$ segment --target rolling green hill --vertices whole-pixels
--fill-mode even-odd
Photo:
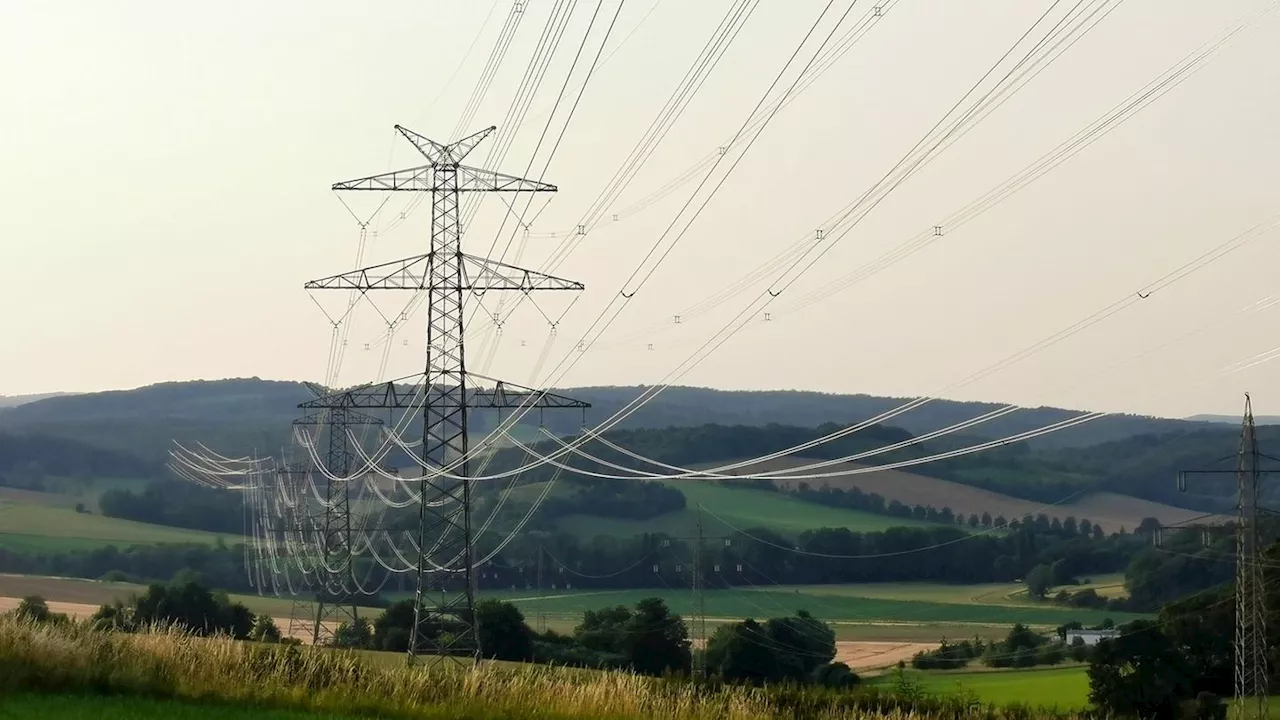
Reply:
[[[135,522],[88,513],[80,513],[71,508],[60,507],[55,504],[38,504],[27,498],[20,500],[0,496],[0,547],[23,550],[50,551],[93,549],[110,545],[121,547],[137,544],[188,543],[214,544],[220,538],[229,544],[241,541],[238,537]]]

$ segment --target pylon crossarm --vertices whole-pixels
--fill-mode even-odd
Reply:
[[[327,410],[319,410],[292,421],[294,426],[326,426],[334,423]],[[344,425],[382,425],[383,421],[378,418],[349,409],[344,420]]]
[[[308,282],[303,287],[308,290],[425,290],[502,291],[583,290],[584,286],[580,283],[487,259],[464,254],[459,256],[462,265],[461,282],[454,276],[437,277],[438,273],[432,273],[433,254],[425,254],[380,264]]]
[[[405,386],[401,380],[382,383],[374,383],[327,395],[299,404],[299,409],[354,408],[377,409],[391,409],[416,407],[422,404],[422,395],[417,391],[416,386]]]
[[[436,165],[429,164],[336,183],[331,188],[336,191],[373,191],[450,192],[556,192],[555,186],[502,173],[460,165],[448,167],[455,168],[449,174],[456,172],[456,179],[447,178],[445,172],[435,173]]]
[[[492,388],[476,387],[469,388],[467,402],[470,408],[504,409],[518,408],[573,409],[586,409],[591,407],[590,403],[559,395],[469,373],[469,379],[490,381],[495,384]]]
[[[564,396],[474,374],[467,373],[468,384],[465,401],[467,407],[474,409],[510,409],[521,408],[544,409],[587,409],[591,404]],[[423,404],[423,395],[417,389],[404,383],[405,379],[367,385],[307,401],[298,406],[302,409],[346,408],[383,409],[400,409],[415,408]],[[491,387],[471,386],[470,381],[492,383]]]
[[[585,288],[583,284],[489,259],[463,254],[461,258],[463,263],[463,272],[466,279],[464,290],[510,291],[570,290],[579,292]]]
[[[303,289],[312,290],[369,290],[398,289],[421,290],[426,289],[432,255],[428,253],[381,264],[307,282]]]
[[[457,191],[462,192],[557,192],[556,186],[488,170],[459,165],[457,169]]]
[[[331,188],[336,191],[368,191],[373,190],[430,192],[436,189],[433,182],[433,165],[430,164],[357,179],[335,183]]]

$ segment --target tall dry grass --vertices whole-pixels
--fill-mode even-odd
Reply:
[[[714,688],[614,672],[569,672],[541,665],[419,668],[377,666],[352,653],[306,647],[255,644],[219,638],[196,638],[171,629],[135,634],[93,631],[85,624],[38,625],[11,617],[0,617],[0,693],[33,692],[124,694],[388,718],[508,719],[577,719],[764,720],[810,718],[817,720],[883,718],[887,720],[986,720],[1044,718],[1047,714],[918,702],[911,708],[887,697],[796,688]]]

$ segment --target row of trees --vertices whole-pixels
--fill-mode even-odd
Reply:
[[[962,583],[1009,581],[1029,576],[1035,592],[1071,578],[1124,570],[1136,553],[1145,558],[1150,542],[1137,534],[1102,537],[1040,530],[1037,521],[1023,525],[1010,523],[1008,532],[974,535],[955,527],[893,528],[882,532],[856,533],[844,528],[825,528],[787,537],[763,528],[750,529],[704,548],[701,566],[705,588],[751,585],[915,581]],[[568,533],[526,533],[512,542],[479,571],[478,585],[490,589],[535,589],[540,576],[544,586],[610,589],[687,586],[692,582],[694,544],[658,533],[624,538],[600,536],[586,542]],[[0,549],[0,572],[125,580],[137,582],[168,581],[183,570],[203,584],[233,591],[255,590],[244,570],[244,547],[219,544],[135,546],[122,550],[111,546],[90,551],[30,552]],[[487,555],[501,539],[488,534],[479,538],[479,554]],[[397,576],[387,586],[388,591],[413,589]],[[900,562],[903,555],[911,555],[912,562]],[[1048,586],[1039,582],[1048,571]],[[375,573],[371,582],[377,585],[381,577]],[[361,571],[378,570],[362,564]]]
[[[35,433],[0,433],[0,484],[42,491],[46,477],[78,478],[101,477],[126,478],[151,477],[157,473],[159,467],[128,454],[103,449],[78,440]]]
[[[201,486],[188,482],[161,480],[151,482],[140,492],[123,489],[109,490],[101,495],[98,502],[102,515],[141,522],[187,528],[209,532],[241,534],[244,530],[243,494]]]
[[[569,635],[550,630],[540,634],[529,627],[519,609],[510,603],[486,599],[476,604],[476,620],[483,657],[491,659],[606,669],[625,669],[647,675],[690,675],[694,653],[703,653],[708,674],[726,682],[756,684],[785,681],[849,688],[858,679],[846,665],[832,662],[836,652],[834,631],[803,610],[791,617],[772,618],[760,623],[751,619],[721,626],[708,641],[705,650],[693,647],[683,618],[672,613],[661,598],[646,598],[632,607],[618,606],[586,611],[580,624]],[[343,624],[334,635],[337,646],[399,652],[407,651],[413,624],[413,600],[405,600],[392,605],[372,622],[365,618]],[[461,630],[442,623],[423,630],[436,639]]]
[[[918,652],[912,659],[911,663],[914,668],[926,670],[946,670],[964,668],[975,660],[993,668],[1022,668],[1040,665],[1057,665],[1069,659],[1078,662],[1089,658],[1089,649],[1079,637],[1069,644],[1065,640],[1065,629],[1056,637],[1040,635],[1020,623],[1015,624],[1003,641],[987,641],[980,637],[950,643],[945,637],[937,649]]]

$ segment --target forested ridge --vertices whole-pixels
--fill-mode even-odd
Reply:
[[[12,407],[0,407],[0,431],[22,430],[74,438],[113,449],[124,449],[147,459],[163,459],[175,434],[219,443],[221,451],[237,455],[276,447],[288,437],[288,423],[299,414],[296,406],[312,396],[301,382],[246,379],[162,383],[135,389],[52,397]],[[826,423],[849,424],[865,421],[902,404],[907,399],[794,391],[725,391],[677,386],[666,389],[620,425],[619,430],[709,425],[779,425],[814,427]],[[1035,448],[1080,447],[1145,434],[1215,425],[1131,415],[1114,415],[1034,440]],[[893,419],[891,424],[918,435],[968,420],[1001,406],[997,404],[935,400]],[[1028,408],[970,428],[965,434],[986,439],[1005,437],[1075,416],[1077,411],[1054,408]],[[589,425],[612,415],[644,390],[639,387],[585,387],[554,390],[593,404],[586,418]],[[547,426],[559,434],[574,434],[583,420],[572,413],[548,413]],[[479,430],[493,422],[480,412],[473,416]]]

